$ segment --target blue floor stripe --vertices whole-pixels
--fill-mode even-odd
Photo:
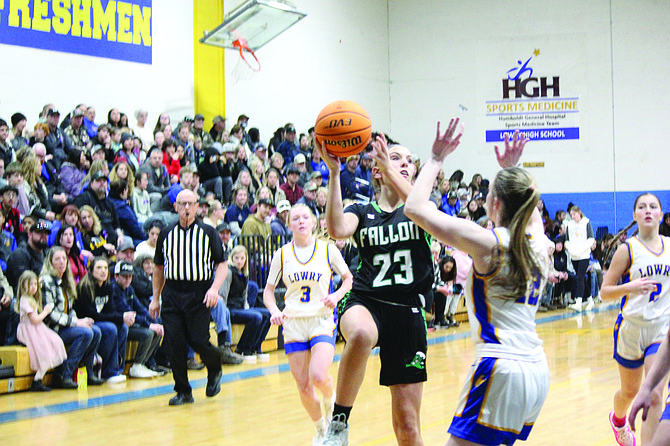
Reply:
[[[75,401],[0,413],[0,424],[17,421],[54,415],[105,406],[174,393],[172,384],[153,388],[103,396],[80,401]],[[223,384],[282,373],[290,371],[289,364],[285,363],[256,369],[224,374],[221,381]],[[470,331],[461,332],[428,339],[428,345],[433,345],[465,339],[470,337]],[[572,313],[566,312],[561,314],[538,318],[535,323],[540,324],[573,318],[585,313]],[[618,309],[619,303],[601,305],[593,310],[593,312],[603,312]],[[195,390],[206,386],[207,378],[191,381],[191,385]],[[370,355],[379,355],[379,348],[375,348]],[[334,362],[338,362],[340,358],[339,354],[334,357]]]

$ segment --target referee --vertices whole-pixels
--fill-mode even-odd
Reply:
[[[208,376],[206,395],[211,398],[220,392],[220,381],[222,376],[220,351],[209,342],[210,308],[216,306],[218,301],[218,291],[224,281],[227,270],[227,258],[216,230],[195,218],[198,207],[196,193],[186,189],[177,194],[175,207],[179,216],[179,221],[163,229],[158,237],[154,260],[156,267],[153,274],[153,298],[149,309],[153,318],[161,314],[177,395],[170,399],[169,405],[179,405],[193,403],[192,389],[188,381],[187,360],[187,342],[199,354],[207,368]]]

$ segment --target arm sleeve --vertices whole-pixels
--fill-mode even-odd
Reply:
[[[66,313],[61,310],[61,307],[57,301],[55,293],[57,286],[53,283],[49,284],[43,280],[42,282],[43,302],[43,306],[50,304],[52,304],[54,308],[48,316],[53,325],[63,326],[65,327],[73,325],[73,319]]]
[[[218,292],[221,297],[226,304],[227,306],[227,300],[230,289],[230,288],[232,281],[232,275],[230,270],[229,268],[228,273],[227,273],[223,283]]]
[[[588,222],[587,225],[587,238],[590,239],[594,239],[594,234],[591,222]]]
[[[283,274],[282,248],[279,248],[274,254],[272,259],[268,276],[267,283],[277,286],[281,279]]]
[[[157,240],[154,258],[154,262],[156,266],[163,267],[165,263],[164,258],[163,248],[164,244],[169,228],[164,228],[160,233]]]

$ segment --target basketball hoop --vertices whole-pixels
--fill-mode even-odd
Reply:
[[[260,71],[260,63],[253,50],[250,49],[246,41],[240,37],[233,42],[233,46],[239,50],[240,57],[232,71],[233,77],[236,83],[241,81],[250,79],[255,73]],[[245,56],[244,52],[251,54],[252,59],[248,60]]]

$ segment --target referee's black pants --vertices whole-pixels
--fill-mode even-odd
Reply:
[[[221,369],[221,354],[209,341],[210,310],[203,302],[206,292],[212,284],[208,281],[203,282],[173,281],[167,280],[162,293],[162,306],[161,315],[165,332],[165,340],[168,346],[176,392],[180,394],[191,395],[192,389],[188,381],[187,358],[187,346],[190,345],[200,356],[208,371],[208,377],[214,377]]]

